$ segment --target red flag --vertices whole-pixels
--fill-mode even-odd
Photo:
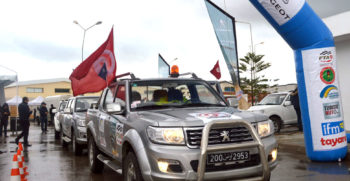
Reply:
[[[215,79],[220,79],[221,77],[221,73],[219,63],[219,61],[217,61],[217,62],[213,68],[210,72],[217,78]]]
[[[97,92],[102,90],[114,80],[116,71],[116,62],[114,54],[113,35],[113,27],[107,40],[93,53],[76,68],[70,76],[71,84],[74,97],[81,94],[88,93]]]

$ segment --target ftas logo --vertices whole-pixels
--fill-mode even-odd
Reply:
[[[325,98],[334,99],[339,97],[338,88],[336,86],[332,85],[329,85],[327,86],[321,91],[320,96],[321,98]]]
[[[324,51],[320,53],[319,58],[320,63],[331,63],[333,60],[333,56],[331,51]]]
[[[339,121],[337,122],[330,122],[322,123],[322,130],[323,136],[328,136],[338,134],[342,132],[344,132],[344,123],[343,121]],[[344,136],[340,137],[327,139],[321,138],[320,143],[321,141],[322,146],[331,146],[333,147],[337,145],[338,144],[346,142],[346,136]]]

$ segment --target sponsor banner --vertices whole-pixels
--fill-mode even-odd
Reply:
[[[342,106],[338,90],[338,79],[336,71],[336,56],[334,47],[330,47],[326,48],[320,48],[302,51],[303,63],[303,67],[309,112],[310,123],[313,143],[313,147],[314,151],[321,151],[340,148],[346,146],[346,139],[343,120],[342,110]]]
[[[294,17],[299,11],[303,6],[305,2],[305,0],[258,0],[259,2],[264,8],[280,26],[284,24]]]
[[[333,102],[331,103],[324,103],[323,106],[323,110],[325,119],[329,119],[338,118],[341,116],[340,109],[340,107],[339,102]]]
[[[224,58],[230,74],[233,84],[235,84],[240,81],[239,79],[238,62],[236,42],[235,26],[235,22],[234,18],[209,1],[205,1],[206,7],[215,32],[215,34]]]

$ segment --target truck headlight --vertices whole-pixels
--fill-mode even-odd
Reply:
[[[86,126],[85,119],[77,119],[76,121],[77,125],[81,127],[85,127]]]
[[[271,120],[267,120],[269,121],[258,122],[257,126],[257,130],[260,137],[265,137],[270,135],[273,134],[273,130],[274,130],[272,121]]]
[[[168,144],[183,145],[185,144],[184,137],[183,129],[181,128],[167,128],[153,127],[149,127],[147,128],[147,132],[149,139],[153,142],[163,144]]]

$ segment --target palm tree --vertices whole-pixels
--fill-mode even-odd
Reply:
[[[246,77],[241,78],[242,85],[240,86],[245,90],[250,89],[252,104],[253,106],[254,104],[254,97],[260,94],[265,89],[269,87],[268,83],[267,85],[268,79],[266,79],[264,75],[260,76],[256,75],[271,66],[271,64],[270,63],[266,63],[261,59],[265,56],[263,55],[257,55],[254,53],[249,52],[244,58],[240,58],[241,63],[240,64],[240,73],[244,72],[249,73],[250,73],[250,80]]]

